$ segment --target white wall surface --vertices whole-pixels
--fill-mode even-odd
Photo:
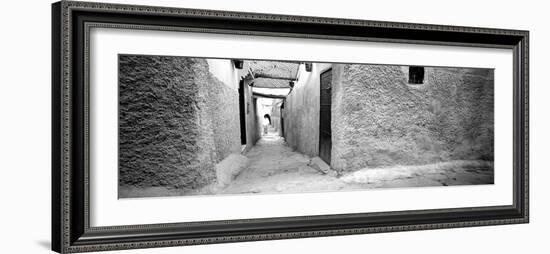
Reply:
[[[237,74],[237,70],[235,69],[232,61],[227,59],[206,59],[209,66],[209,71],[219,80],[224,84],[234,90],[238,92],[239,79]]]
[[[524,29],[531,31],[531,105],[531,160],[531,224],[362,235],[225,244],[126,251],[120,253],[278,253],[502,253],[548,253],[547,230],[550,225],[550,205],[548,201],[550,170],[545,160],[548,149],[550,122],[547,111],[550,107],[550,92],[547,71],[550,67],[546,58],[550,56],[550,32],[546,24],[550,21],[547,12],[549,8],[545,1],[479,1],[475,0],[447,1],[426,0],[408,1],[404,0],[366,1],[342,0],[338,1],[290,0],[267,1],[225,0],[190,0],[184,1],[152,0],[114,1],[115,2],[240,11],[349,18],[501,28]],[[50,234],[50,54],[50,1],[7,1],[3,3],[1,19],[0,76],[0,168],[3,174],[0,178],[0,192],[2,203],[0,215],[1,253],[48,253]]]

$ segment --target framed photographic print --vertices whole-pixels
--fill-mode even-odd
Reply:
[[[231,242],[523,223],[528,223],[528,182],[528,31],[218,11],[129,5],[63,1],[52,4],[52,250],[63,253]]]

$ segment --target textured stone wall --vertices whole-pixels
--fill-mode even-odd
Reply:
[[[209,71],[207,62],[203,59],[182,57],[119,55],[119,184],[125,186],[147,187],[156,186],[174,187],[185,189],[195,189],[216,181],[214,165],[232,152],[239,152],[240,144],[238,112],[238,94],[213,76]]]
[[[493,112],[493,70],[485,69],[445,68],[426,68],[424,84],[416,85],[408,84],[408,68],[399,66],[339,64],[333,68],[332,120],[332,167],[339,171],[352,171],[367,167],[422,164],[459,159],[474,159],[493,160],[494,117]]]

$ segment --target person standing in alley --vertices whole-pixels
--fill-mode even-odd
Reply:
[[[268,131],[268,126],[271,125],[271,120],[269,114],[265,114],[264,117],[262,124],[263,125],[264,135],[267,135]]]

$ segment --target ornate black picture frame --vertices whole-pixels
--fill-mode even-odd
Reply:
[[[529,31],[356,20],[247,13],[81,2],[63,1],[52,4],[52,250],[64,253],[203,244],[356,234],[523,223],[529,222],[529,118],[528,76],[529,68]],[[88,80],[89,70],[87,64],[89,52],[87,34],[91,27],[102,27],[173,31],[184,31],[289,37],[368,41],[431,45],[448,45],[513,49],[513,145],[513,206],[466,207],[462,208],[328,215],[199,222],[102,227],[91,227],[89,221],[90,204],[88,159],[89,147],[88,138],[89,123]]]

